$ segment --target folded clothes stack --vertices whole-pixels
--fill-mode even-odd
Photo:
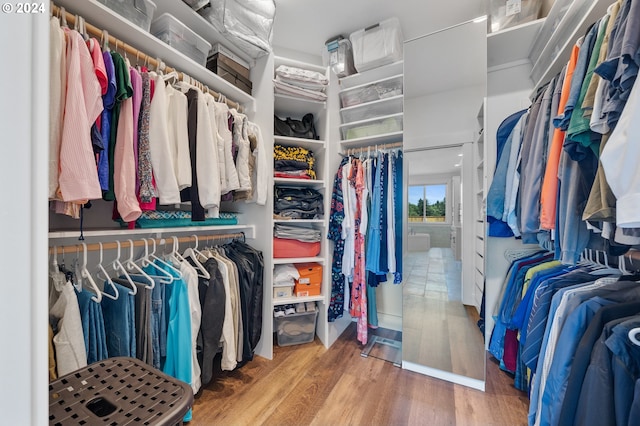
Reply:
[[[322,238],[322,232],[319,230],[297,226],[276,223],[274,227],[274,237],[282,239],[294,239],[302,242],[313,243],[320,242]]]
[[[324,214],[323,196],[318,190],[311,188],[297,188],[276,186],[274,192],[274,218],[279,219],[319,219]]]
[[[274,82],[275,93],[319,101],[325,101],[327,98],[325,91],[328,84],[328,79],[324,74],[317,72],[289,66],[281,65],[275,71],[276,75]]]
[[[315,166],[315,159],[312,151],[301,147],[289,147],[277,144],[274,147],[274,177],[292,178],[301,179],[316,179]]]

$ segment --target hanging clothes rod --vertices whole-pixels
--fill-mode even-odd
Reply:
[[[403,147],[403,142],[396,142],[392,143],[378,145],[370,145],[365,147],[355,148],[351,148],[346,150],[346,156],[353,155],[373,151],[388,149],[399,148]]]
[[[127,53],[136,57],[137,60],[141,60],[157,69],[164,63],[139,50],[108,34],[108,44],[115,46],[116,52],[119,46]],[[196,82],[203,91],[207,92],[219,100],[223,98],[225,103],[231,108],[236,108],[239,112],[243,112],[243,107],[238,103],[228,99],[222,94],[210,89],[204,84],[169,66],[165,65],[162,72],[177,72],[179,80]],[[85,19],[84,25],[88,33],[103,41],[104,31],[89,23]],[[51,3],[51,14],[61,19],[61,13],[65,9]],[[65,16],[66,22],[70,25],[75,25],[76,21],[76,15],[70,13],[65,11]]]
[[[188,243],[197,241],[200,242],[207,242],[219,240],[236,239],[241,239],[245,242],[246,238],[244,231],[237,233],[215,234],[196,236],[195,235],[176,238],[179,243]],[[74,244],[76,245],[54,246],[49,247],[49,254],[56,252],[59,254],[67,253],[71,253],[84,250],[82,244]],[[158,246],[173,242],[173,237],[164,237],[162,238],[147,238],[147,244],[155,242]],[[118,248],[118,242],[108,242],[101,245],[103,250],[112,250]],[[101,247],[98,243],[87,244],[87,251],[99,251]],[[123,240],[119,240],[121,249],[126,249],[130,247],[129,238]],[[145,241],[141,239],[133,240],[133,247],[145,247]]]

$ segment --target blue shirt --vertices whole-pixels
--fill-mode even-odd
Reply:
[[[108,191],[109,187],[109,169],[108,146],[110,138],[112,110],[115,102],[116,86],[116,79],[113,60],[109,52],[104,52],[103,55],[108,83],[107,87],[107,91],[103,97],[103,110],[101,114],[101,133],[104,149],[99,155],[98,168],[98,174],[100,186],[103,191]]]

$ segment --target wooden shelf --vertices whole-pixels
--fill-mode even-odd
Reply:
[[[301,179],[279,178],[274,178],[274,184],[278,185],[287,186],[324,186],[324,180],[317,180]]]
[[[283,119],[287,117],[290,117],[299,119],[307,113],[313,113],[316,119],[320,115],[326,110],[326,102],[299,98],[292,96],[280,94],[275,94],[274,114]]]
[[[247,238],[251,239],[255,238],[255,225],[223,225],[219,226],[198,226],[165,228],[141,228],[131,229],[119,228],[95,230],[86,230],[82,233],[85,238],[110,236],[111,237],[117,237],[138,235],[153,234],[161,235],[164,234],[194,233],[212,232],[210,233],[236,232],[244,232]],[[62,230],[49,232],[49,239],[54,239],[77,238],[80,236],[80,231],[76,229],[74,230]]]
[[[487,35],[487,67],[489,72],[500,69],[500,67],[519,62],[530,62],[529,57],[529,52],[538,33],[544,22],[544,18],[506,29]]]
[[[273,264],[303,263],[314,262],[324,264],[326,258],[317,256],[319,257],[313,257],[291,258],[273,258]]]
[[[255,99],[250,95],[242,91],[203,66],[132,23],[95,0],[85,0],[81,1],[69,0],[56,0],[57,4],[66,8],[68,12],[87,17],[87,21],[101,29],[106,29],[110,34],[150,56],[160,58],[168,65],[194,78],[212,89],[222,93],[229,99],[238,102],[244,106],[247,111],[255,111]],[[179,3],[188,8],[181,1],[174,3]],[[166,4],[172,2],[167,0]]]
[[[402,60],[394,63],[383,66],[345,77],[339,80],[340,85],[342,90],[356,87],[364,84],[368,84],[394,76],[403,74],[404,68],[404,64]]]
[[[300,61],[279,56],[274,56],[274,69],[281,65],[285,65],[304,69],[318,72],[326,75],[327,71],[327,67],[321,65]]]
[[[340,142],[343,149],[354,148],[366,146],[379,145],[392,143],[397,142],[402,142],[403,138],[403,131],[399,131],[395,132],[359,138],[344,140]]]
[[[288,219],[290,220],[284,219],[274,219],[274,223],[287,224],[324,224],[324,219]]]
[[[317,151],[325,148],[326,144],[325,140],[314,140],[310,139],[280,136],[274,135],[274,142],[286,146],[291,146],[302,147],[314,151],[314,153]]]
[[[324,301],[325,296],[321,295],[316,296],[296,297],[295,296],[286,298],[279,298],[273,299],[273,306],[278,306],[290,304],[302,303],[307,302]]]

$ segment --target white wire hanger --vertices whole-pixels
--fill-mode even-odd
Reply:
[[[107,284],[113,289],[114,295],[108,293],[103,291],[102,295],[113,300],[117,300],[119,296],[119,292],[117,288],[109,275],[103,265],[103,247],[102,242],[98,242],[99,246],[99,262],[96,268],[97,270],[96,275],[97,277],[106,281],[105,285]],[[100,277],[102,273],[103,277]]]

